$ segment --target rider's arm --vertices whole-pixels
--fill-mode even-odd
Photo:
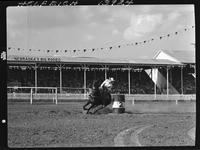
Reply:
[[[103,86],[107,81],[107,79],[100,85],[101,89]]]

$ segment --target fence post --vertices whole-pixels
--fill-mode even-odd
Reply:
[[[57,88],[55,89],[56,91],[56,98],[55,99],[57,105],[58,95]]]
[[[132,105],[135,105],[135,101],[134,96],[132,100]]]
[[[30,104],[32,104],[33,96],[33,89],[31,87],[31,93]]]
[[[53,97],[53,104],[55,99],[54,90],[52,89],[50,89],[52,93]]]

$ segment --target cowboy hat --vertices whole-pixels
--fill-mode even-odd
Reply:
[[[110,81],[115,81],[113,77],[110,77]]]

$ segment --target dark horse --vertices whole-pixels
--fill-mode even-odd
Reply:
[[[93,114],[97,112],[98,110],[102,109],[107,106],[111,103],[111,95],[108,91],[107,89],[99,89],[99,95],[95,97],[93,94],[95,92],[91,92],[89,95],[89,99],[85,105],[83,107],[84,110],[87,110],[87,114],[88,114],[90,110],[96,108],[96,107],[101,105],[101,107],[94,111]],[[92,105],[88,108],[85,107],[89,105],[90,104]]]

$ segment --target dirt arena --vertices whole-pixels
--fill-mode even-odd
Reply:
[[[85,102],[72,102],[58,103],[57,105],[48,103],[34,103],[31,106],[29,103],[17,102],[8,104],[8,146],[11,147],[92,147],[111,147],[116,146],[114,142],[115,137],[121,132],[130,128],[142,125],[151,125],[151,127],[147,128],[138,134],[138,139],[142,146],[192,146],[196,143],[187,133],[191,128],[195,127],[196,121],[195,102],[181,102],[177,105],[173,102],[167,102],[163,103],[157,102],[137,102],[133,105],[130,101],[125,103],[126,112],[122,114],[113,114],[112,112],[111,105],[94,115],[83,114],[82,107]]]

